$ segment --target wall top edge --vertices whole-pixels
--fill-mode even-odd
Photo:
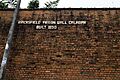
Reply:
[[[20,11],[27,11],[40,10],[120,10],[120,8],[48,8],[50,9],[44,8],[41,8],[37,9],[20,9]],[[14,9],[0,9],[0,11],[14,11]]]

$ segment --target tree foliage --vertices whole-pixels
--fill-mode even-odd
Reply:
[[[55,0],[57,1],[50,1],[45,3],[45,8],[56,8],[60,0]]]
[[[0,2],[0,9],[4,9],[8,8],[8,6],[7,2],[1,1]]]
[[[31,0],[33,1],[29,1],[31,2],[29,3],[27,8],[30,9],[35,9],[39,8],[39,1],[37,0]]]
[[[1,1],[0,2],[0,9],[1,9],[14,8],[15,8],[17,4],[17,0],[3,0]]]

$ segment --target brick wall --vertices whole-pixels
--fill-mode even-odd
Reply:
[[[98,10],[69,10],[60,9],[56,10],[21,10],[19,16],[18,20],[86,20],[88,24],[84,25],[58,25],[58,29],[56,30],[37,30],[35,29],[36,25],[20,25],[16,24],[16,26],[14,34],[13,43],[8,62],[6,69],[5,80],[120,80],[120,25],[120,10],[102,10],[104,9]],[[0,58],[2,58],[2,56],[7,36],[11,21],[13,10],[9,10],[3,11],[1,9],[0,14]]]

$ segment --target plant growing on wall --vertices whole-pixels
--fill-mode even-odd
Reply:
[[[0,9],[1,9],[14,8],[15,8],[17,4],[17,0],[3,0],[1,1],[0,2]]]
[[[57,1],[50,1],[45,3],[45,8],[56,8],[60,0],[55,0]]]
[[[27,8],[30,9],[38,9],[39,7],[39,1],[37,0],[34,0],[30,1]]]

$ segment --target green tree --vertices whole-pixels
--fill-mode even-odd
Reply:
[[[8,4],[6,2],[0,1],[0,9],[4,9],[8,8]]]
[[[15,8],[17,4],[17,0],[3,0],[1,1],[0,2],[0,9],[1,9],[14,8]],[[12,7],[9,7],[10,6]]]
[[[45,8],[56,8],[60,0],[55,0],[57,1],[50,1],[45,3]]]
[[[37,0],[31,0],[33,1],[29,1],[31,2],[29,3],[27,8],[30,9],[38,9],[39,7],[39,1]]]

